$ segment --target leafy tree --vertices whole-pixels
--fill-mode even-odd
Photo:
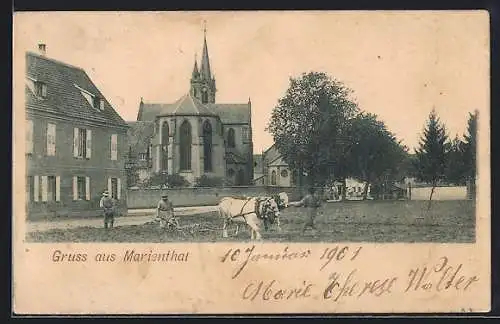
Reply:
[[[448,137],[446,134],[445,125],[441,123],[434,109],[433,109],[429,115],[428,121],[422,137],[421,138],[419,147],[416,151],[415,169],[417,178],[422,181],[429,183],[432,187],[429,199],[428,210],[430,209],[433,194],[438,183],[444,178],[445,174],[447,154],[446,149],[446,144]]]
[[[126,177],[127,185],[128,187],[132,187],[138,184],[139,180],[138,168],[137,167],[136,163],[134,163],[135,156],[133,153],[132,148],[133,147],[129,146],[129,151],[127,155],[127,162],[129,162],[127,167],[126,168]]]
[[[350,175],[366,182],[365,188],[363,194],[363,198],[366,199],[368,187],[375,180],[382,180],[382,178],[394,177],[398,171],[398,167],[405,157],[407,153],[404,146],[398,141],[392,133],[388,131],[386,126],[383,122],[378,120],[376,115],[362,112],[354,118],[348,131],[349,135],[349,140],[348,151],[346,155],[346,161],[350,167],[348,171]]]
[[[322,186],[334,172],[341,173],[347,170],[341,168],[341,158],[347,141],[345,135],[351,120],[359,110],[357,104],[349,98],[352,93],[344,84],[320,72],[303,73],[299,78],[291,78],[289,87],[285,94],[278,102],[272,113],[271,120],[267,128],[273,136],[277,148],[283,158],[290,166],[292,170],[298,171],[299,175],[306,174],[309,185]]]

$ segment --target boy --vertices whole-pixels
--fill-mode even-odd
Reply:
[[[168,225],[166,224],[172,223],[173,220],[176,225],[176,221],[174,217],[174,209],[172,203],[168,200],[168,196],[167,194],[163,194],[160,200],[157,205],[157,219],[159,219],[160,223],[160,228],[164,228]]]

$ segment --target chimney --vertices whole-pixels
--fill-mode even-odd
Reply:
[[[42,43],[40,43],[39,45],[38,43],[38,48],[40,55],[45,56],[46,54],[46,44]]]

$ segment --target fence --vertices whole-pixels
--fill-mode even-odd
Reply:
[[[466,186],[451,186],[449,187],[436,187],[434,191],[432,199],[435,200],[463,200],[468,199],[468,191]],[[428,200],[432,189],[432,187],[419,187],[415,188],[411,188],[411,200]]]
[[[214,188],[186,188],[164,189],[128,189],[127,200],[128,209],[142,209],[155,208],[162,194],[166,193],[175,207],[204,206],[209,206],[218,204],[221,198],[229,196],[258,196],[275,194],[281,192],[286,192],[289,196],[289,200],[296,200],[300,199],[300,192],[298,188],[292,187],[275,187],[267,186],[263,187],[253,186],[234,186],[236,187]]]

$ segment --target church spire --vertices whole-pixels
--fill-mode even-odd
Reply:
[[[197,79],[199,76],[199,72],[197,62],[197,57],[195,53],[195,59],[194,66],[192,74],[192,79]]]
[[[204,41],[202,57],[201,68],[201,75],[202,79],[207,80],[211,80],[211,75],[209,59],[207,43],[206,38],[206,21],[204,21]]]

